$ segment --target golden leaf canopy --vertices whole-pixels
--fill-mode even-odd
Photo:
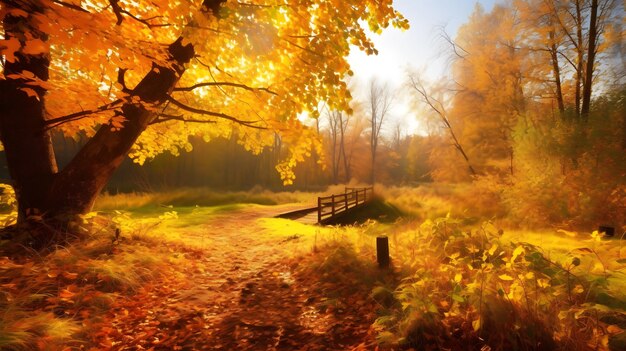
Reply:
[[[156,117],[152,125],[141,135],[130,154],[135,161],[141,163],[164,151],[190,150],[189,136],[207,139],[236,134],[244,147],[255,153],[272,144],[277,133],[290,148],[290,156],[278,168],[287,184],[293,179],[292,166],[320,145],[314,133],[297,118],[304,112],[314,117],[319,116],[318,107],[322,101],[334,109],[347,110],[350,97],[344,78],[352,73],[346,58],[352,46],[371,54],[376,52],[364,28],[377,32],[389,26],[408,28],[408,21],[392,7],[392,0],[295,0],[244,0],[223,2],[217,17],[201,5],[203,1],[108,1],[47,0],[37,2],[44,10],[36,15],[37,29],[47,34],[47,41],[25,37],[21,46],[10,40],[0,41],[0,49],[6,60],[13,59],[14,52],[19,49],[51,54],[49,81],[32,81],[48,89],[45,101],[48,121],[60,120],[50,125],[69,136],[82,132],[92,136],[98,126],[106,124],[114,128],[123,128],[124,118],[115,113],[115,102],[129,99],[128,92],[151,70],[172,65],[166,48],[178,38],[183,38],[183,44],[193,43],[195,56],[187,66],[167,101],[147,107],[153,109]],[[62,119],[66,116],[91,109],[95,113]]]

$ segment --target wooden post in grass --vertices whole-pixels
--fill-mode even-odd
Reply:
[[[380,268],[385,269],[389,267],[390,260],[389,255],[389,245],[387,236],[380,236],[376,238],[377,261]]]
[[[602,233],[603,232],[605,237],[613,237],[615,233],[615,228],[610,226],[599,226],[598,231],[598,232]]]

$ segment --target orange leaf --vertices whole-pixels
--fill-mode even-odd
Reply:
[[[58,276],[58,272],[54,271],[50,271],[52,272],[48,272],[47,276],[50,278],[54,278]]]
[[[68,299],[74,296],[75,294],[72,292],[66,289],[63,289],[59,294],[60,297],[63,298]]]
[[[36,91],[30,88],[23,87],[19,89],[23,91],[27,94],[28,97],[34,97],[38,100],[39,100],[39,96]]]
[[[78,274],[77,273],[63,272],[62,274],[64,278],[72,280],[77,278],[78,276]]]

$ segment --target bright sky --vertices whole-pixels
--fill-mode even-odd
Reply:
[[[394,29],[387,29],[380,35],[370,35],[380,53],[376,56],[368,56],[355,48],[348,59],[355,74],[354,78],[361,89],[355,92],[355,98],[366,99],[366,88],[370,80],[375,78],[382,84],[387,84],[392,89],[400,89],[404,84],[407,70],[412,69],[426,75],[428,79],[435,79],[446,73],[448,56],[446,52],[447,48],[440,36],[442,26],[450,36],[455,39],[458,28],[467,21],[477,1],[489,12],[497,0],[394,0],[394,7],[402,13],[409,21],[411,27],[407,32]],[[426,133],[420,126],[416,114],[407,97],[397,95],[395,101],[394,108],[386,125],[389,131],[399,122],[403,125],[404,134]]]

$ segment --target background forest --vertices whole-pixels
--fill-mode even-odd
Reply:
[[[435,82],[423,79],[421,73],[407,72],[405,88],[393,91],[382,81],[352,82],[351,90],[360,85],[367,93],[364,98],[352,100],[350,113],[320,106],[320,118],[306,121],[323,142],[323,153],[315,152],[296,166],[294,184],[285,189],[276,168],[286,157],[290,146],[276,133],[273,145],[252,154],[243,146],[237,128],[224,137],[205,142],[197,136],[181,147],[174,144],[167,153],[156,157],[140,166],[127,159],[107,186],[107,192],[155,191],[183,187],[209,187],[230,190],[248,190],[256,186],[276,190],[320,190],[331,184],[376,182],[390,186],[415,185],[426,182],[473,182],[473,189],[493,216],[507,215],[511,221],[529,225],[562,224],[591,226],[598,223],[623,223],[626,199],[626,54],[623,5],[617,1],[567,1],[519,0],[497,5],[488,13],[478,4],[468,22],[461,27],[456,38],[451,38],[442,30],[439,40],[448,46],[450,73]],[[415,115],[425,128],[416,134],[410,134],[402,123],[391,119],[388,113],[401,95],[413,98]],[[57,134],[54,138],[59,165],[67,164],[83,143],[80,134],[72,140]]]

